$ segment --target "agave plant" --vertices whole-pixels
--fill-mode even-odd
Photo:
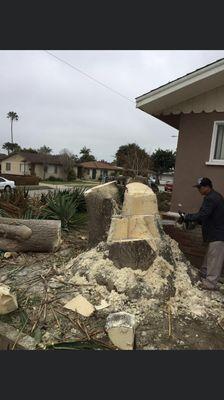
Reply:
[[[78,227],[83,224],[85,220],[85,216],[79,213],[78,212],[78,202],[71,197],[69,193],[58,192],[53,195],[50,195],[46,205],[42,211],[41,215],[43,219],[54,219],[61,220],[62,227],[64,230],[68,230],[73,227]]]
[[[84,194],[85,192],[88,188],[84,187],[85,186],[81,186],[79,187],[75,187],[70,193],[71,197],[78,203],[77,208],[79,212],[86,212],[86,203]]]
[[[36,209],[32,207],[29,207],[29,208],[25,210],[22,216],[23,219],[43,219],[42,213],[42,209],[40,208],[41,209]]]

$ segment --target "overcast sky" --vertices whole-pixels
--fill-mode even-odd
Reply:
[[[10,122],[6,117],[7,111],[15,111],[19,116],[19,121],[14,123],[14,141],[25,147],[32,147],[36,148],[44,144],[52,148],[55,154],[65,147],[77,155],[84,145],[91,149],[96,158],[111,161],[119,146],[125,144],[135,142],[150,152],[159,147],[165,149],[176,149],[177,138],[171,135],[177,135],[178,131],[162,122],[135,108],[135,98],[157,87],[218,59],[224,57],[224,51],[84,51],[50,51],[55,55],[70,63],[84,72],[133,100],[133,102],[121,97],[84,76],[75,70],[52,57],[44,51],[0,51],[0,147],[5,142],[10,140]]]

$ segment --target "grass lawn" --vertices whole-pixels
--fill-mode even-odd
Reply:
[[[82,180],[78,180],[76,181],[67,181],[69,182],[61,181],[44,181],[40,182],[40,186],[43,182],[43,184],[50,185],[56,185],[73,186],[75,187],[80,186],[89,186],[91,187],[99,185],[101,183],[98,181],[94,181]]]

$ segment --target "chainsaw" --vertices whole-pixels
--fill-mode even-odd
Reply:
[[[180,217],[177,222],[179,224],[184,224],[186,230],[191,230],[195,228],[197,224],[196,222],[192,221],[185,221],[185,215],[187,214],[179,210],[178,212],[180,216]]]

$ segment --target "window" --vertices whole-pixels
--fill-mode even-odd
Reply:
[[[213,131],[211,144],[210,155],[209,161],[205,164],[212,165],[224,165],[224,121],[215,121]]]
[[[54,168],[54,173],[57,174],[58,170],[57,165],[55,165]]]
[[[6,171],[10,171],[11,169],[11,163],[7,162],[6,163]]]
[[[20,173],[21,171],[24,175],[25,173],[25,164],[24,163],[20,163]]]
[[[224,158],[224,141],[223,143],[224,135],[224,124],[218,124],[217,128],[216,139],[214,155],[214,159],[223,160]]]

